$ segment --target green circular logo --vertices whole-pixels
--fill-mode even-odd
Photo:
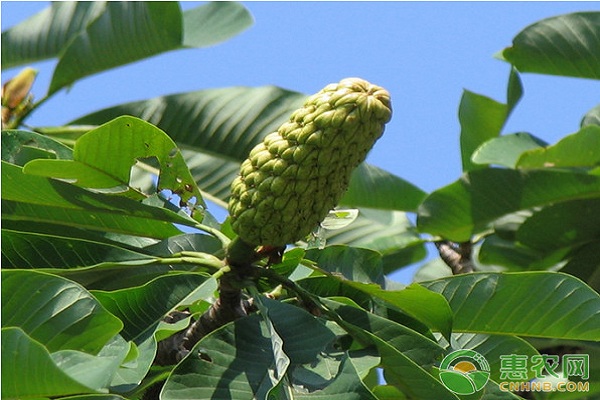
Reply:
[[[469,395],[481,390],[485,385],[489,379],[490,373],[490,368],[486,359],[480,354],[472,350],[463,349],[451,352],[443,359],[440,365],[439,377],[446,388],[455,393],[461,395]]]

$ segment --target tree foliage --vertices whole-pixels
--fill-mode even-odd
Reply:
[[[218,222],[205,207],[205,199],[226,205],[230,184],[250,149],[281,124],[307,95],[278,87],[230,87],[167,95],[100,110],[58,127],[25,127],[27,116],[53,94],[92,74],[172,50],[217,44],[248,28],[253,19],[239,3],[210,3],[183,13],[176,2],[59,2],[2,34],[2,69],[11,68],[50,58],[58,59],[47,94],[35,104],[28,92],[35,75],[30,69],[4,86],[2,104],[2,398],[60,398],[102,400],[159,396],[164,400],[188,398],[249,399],[397,399],[520,398],[518,394],[500,391],[499,355],[579,353],[599,356],[600,317],[600,107],[584,112],[579,130],[550,145],[529,132],[505,133],[503,127],[524,92],[519,74],[527,72],[599,79],[600,13],[578,13],[554,17],[526,27],[498,57],[511,64],[505,103],[465,90],[458,106],[463,176],[431,193],[373,165],[363,164],[355,171],[340,210],[331,214],[317,233],[278,256],[256,253],[251,273],[236,283],[250,314],[227,322],[211,313],[231,274],[224,251],[235,236],[227,220]],[[472,396],[457,396],[440,382],[437,369],[445,354],[460,348],[476,350],[490,361],[492,377],[483,390]],[[416,282],[405,286],[390,281],[385,275],[426,259],[426,242],[435,242],[441,255],[421,265]],[[581,398],[600,393],[600,369],[592,363],[589,393],[580,393]],[[197,321],[216,324],[194,338]]]

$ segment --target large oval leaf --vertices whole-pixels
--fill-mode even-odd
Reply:
[[[49,89],[50,94],[86,76],[161,53],[185,47],[205,47],[221,42],[243,31],[253,23],[252,18],[244,6],[233,2],[210,3],[182,13],[177,2],[141,2],[76,2],[56,3],[47,9],[10,29],[2,34],[2,68],[9,68],[26,63],[55,57],[59,59]]]
[[[158,128],[140,119],[129,116],[121,116],[86,133],[76,141],[73,152],[73,160],[51,160],[37,159],[26,164],[23,173],[56,178],[67,179],[82,187],[107,189],[122,185],[130,189],[131,169],[138,159],[157,158],[160,168],[158,190],[169,190],[178,195],[190,205],[189,200],[195,198],[193,204],[204,204],[201,194],[193,179],[177,146],[170,137]]]
[[[569,275],[549,272],[528,272],[526,273],[507,273],[493,274],[479,273],[463,275],[427,282],[420,283],[429,289],[442,294],[448,301],[454,314],[454,332],[463,332],[516,335],[523,336],[583,340],[597,340],[600,336],[600,296],[581,281]]]
[[[14,398],[37,398],[93,392],[93,389],[75,380],[57,366],[47,349],[41,344],[30,337],[21,329],[14,327],[10,328],[2,328],[1,339],[2,350],[1,354],[3,367],[1,371],[2,387],[2,397],[7,399]]]
[[[580,198],[600,198],[600,177],[581,173],[557,170],[540,170],[520,171],[491,168],[483,170],[472,171],[464,175],[460,180],[434,192],[427,197],[419,209],[418,226],[421,231],[441,236],[447,239],[458,242],[468,241],[472,234],[484,228],[490,222],[504,215],[525,209]]]
[[[214,45],[235,36],[249,27],[253,24],[253,18],[246,8],[241,4],[233,1],[223,2],[213,2],[188,10],[183,13],[183,24],[184,28],[182,45],[186,47],[204,47]]]
[[[555,144],[547,147],[539,148],[535,148],[521,154],[516,165],[519,168],[565,167],[594,167],[600,165],[600,126],[594,125],[590,125],[583,128],[579,131],[563,138]]]
[[[73,350],[62,350],[51,353],[40,343],[34,340],[19,328],[2,328],[2,365],[11,367],[2,369],[2,377],[3,381],[2,392],[3,398],[15,398],[56,397],[81,393],[89,393],[106,392],[106,388],[110,386],[111,379],[125,369],[119,367],[130,351],[130,344],[126,342],[119,336],[115,336],[97,355],[93,355]],[[130,364],[124,374],[134,377],[132,373],[136,368]],[[146,363],[148,369],[153,357],[153,353]],[[140,376],[132,382],[138,383],[142,377]]]
[[[513,134],[500,136],[489,140],[482,144],[472,155],[472,161],[477,164],[492,164],[511,168],[515,168],[521,154],[529,150],[539,148],[547,144],[531,134],[520,132]]]
[[[363,333],[358,333],[356,328],[368,332],[386,342],[397,350],[403,353],[406,357],[420,366],[426,368],[432,366],[440,355],[444,352],[443,348],[433,340],[403,325],[391,320],[369,312],[355,306],[346,305],[330,299],[320,299],[326,306],[340,317],[343,322],[342,327],[349,328],[348,324],[352,326],[348,331],[351,333],[357,333],[356,339],[367,341],[362,344],[373,344],[370,336]]]
[[[404,266],[423,259],[427,253],[422,240],[415,228],[405,213],[400,211],[378,210],[360,207],[358,217],[352,223],[342,228],[334,230],[320,229],[327,245],[342,244],[374,250],[382,254],[383,270],[386,274],[396,270]]]
[[[84,30],[86,26],[104,12],[106,8],[106,2],[98,1],[96,2],[56,2],[49,7],[19,24],[2,33],[2,69],[13,67],[58,56],[61,50],[80,32]]]
[[[357,308],[339,304],[328,300],[324,300],[326,304],[338,313],[342,319],[339,324],[360,342],[373,345],[377,348],[380,354],[386,382],[399,388],[405,393],[415,398],[455,399],[455,397],[450,393],[428,372],[437,357],[441,355],[442,349],[437,343],[417,334],[409,329],[386,319],[365,312]]]
[[[380,209],[410,211],[415,211],[426,196],[425,192],[405,180],[375,166],[363,163],[356,168],[352,174],[349,188],[340,201],[340,204],[355,207],[366,207]]]
[[[376,284],[349,280],[339,276],[347,269],[349,265],[343,265],[344,256],[348,256],[347,252],[342,252],[336,263],[335,257],[339,250],[334,248],[327,256],[324,270],[328,271],[331,275],[307,278],[299,281],[300,285],[313,293],[323,297],[341,296],[350,298],[365,308],[372,308],[374,302],[383,302],[389,307],[399,311],[419,321],[430,329],[441,332],[444,336],[449,337],[452,329],[452,313],[448,304],[444,298],[438,294],[425,289],[417,284],[412,284],[400,290],[387,290]],[[376,264],[376,258],[370,262],[370,265]],[[370,266],[369,264],[364,264],[362,268]]]
[[[87,124],[98,125],[123,115],[132,115],[147,121],[163,130],[176,142],[185,147],[241,162],[245,159],[250,151],[263,137],[277,129],[279,125],[288,119],[292,112],[302,104],[306,97],[302,94],[271,86],[253,88],[237,87],[214,89],[164,96],[142,101],[128,103],[105,109],[88,115],[71,122],[71,124]]]
[[[91,266],[109,260],[115,262],[133,260],[152,259],[149,256],[109,244],[95,242],[78,238],[60,236],[3,229],[2,234],[2,268],[38,269],[45,268],[60,268],[65,269]]]
[[[335,338],[335,334],[307,312],[296,307],[279,302],[263,299],[268,315],[255,315],[235,321],[205,337],[195,346],[190,355],[175,368],[164,387],[161,398],[166,399],[195,398],[264,399],[271,390],[277,392],[281,389],[297,398],[316,396],[337,399],[368,399],[373,398],[369,391],[365,388],[348,358],[337,358],[342,355],[330,346]],[[290,364],[286,374],[287,379],[281,382],[282,387],[273,388],[281,378],[277,376],[277,355],[281,350],[288,356]],[[277,333],[278,350],[274,348],[267,321]]]
[[[252,18],[245,8],[237,3],[213,3],[204,5],[182,14],[177,2],[108,2],[74,3],[56,3],[56,4],[2,34],[2,67],[7,68],[30,62],[53,57],[59,58],[49,89],[50,94],[86,76],[164,52],[184,47],[201,47],[213,45],[234,36],[252,24]]]
[[[525,340],[514,336],[502,335],[473,334],[471,333],[456,333],[452,335],[453,345],[448,347],[454,350],[459,349],[470,349],[475,351],[484,356],[490,366],[491,379],[500,382],[503,368],[501,359],[502,355],[515,354],[531,356],[539,354],[533,346]],[[529,370],[527,375],[532,380],[535,376],[534,371]]]
[[[509,77],[507,92],[507,103],[505,104],[496,101],[488,97],[465,90],[461,99],[459,107],[458,115],[461,128],[460,137],[460,145],[463,171],[469,171],[483,167],[474,163],[471,158],[475,150],[485,142],[498,136],[501,130],[513,109],[521,98],[523,91],[521,81],[517,72],[512,68]]]
[[[62,52],[50,84],[49,95],[83,77],[108,69],[135,61],[179,47],[182,40],[182,18],[178,3],[170,2],[147,3],[143,2],[107,2],[105,11],[99,15],[83,30],[79,32]]]
[[[599,221],[600,211],[600,199],[595,199],[585,199],[572,201],[551,205],[535,213],[524,222],[517,231],[516,237],[519,242],[531,248],[548,252],[564,247],[569,247],[600,240],[600,225]]]
[[[122,329],[123,325],[121,321],[102,307],[94,297],[82,287],[69,280],[41,272],[27,271],[2,271],[2,326],[7,327],[18,327],[44,346],[50,351],[65,350],[78,350],[95,354],[113,337]]]
[[[205,276],[197,274],[176,274],[174,275],[166,275],[153,280],[142,286],[112,291],[93,291],[94,296],[110,311],[121,319],[125,324],[122,334],[126,340],[137,340],[141,338],[145,338],[147,334],[152,332],[163,318],[170,311],[194,291],[203,287],[204,299],[212,296],[217,286],[216,281],[210,280]]]
[[[366,249],[343,246],[329,246],[321,250],[311,249],[307,251],[305,257],[316,262],[321,269],[342,276],[346,279],[366,283],[376,283],[383,286],[384,278],[381,262],[381,255],[374,251]]]
[[[39,158],[60,159],[72,159],[72,149],[46,136],[33,132],[18,130],[3,130],[1,134],[2,140],[2,160],[16,165],[23,166],[29,161]]]
[[[520,71],[587,78],[600,79],[600,37],[598,33],[600,29],[600,12],[581,12],[553,17],[537,22],[521,31],[513,40],[512,46],[503,50],[501,56],[516,67]]]
[[[341,316],[340,325],[361,343],[373,345],[377,348],[380,356],[386,382],[399,388],[414,399],[434,399],[457,400],[456,396],[451,393],[435,378],[427,371],[433,362],[433,358],[443,350],[434,342],[398,324],[370,314],[357,308],[348,306],[334,301],[324,300],[325,304]]]
[[[130,199],[91,192],[68,183],[22,173],[22,168],[2,161],[3,182],[2,187],[2,220],[44,223],[54,223],[67,226],[106,232],[115,232],[147,237],[165,238],[182,233],[172,224],[177,223],[195,227],[196,222],[188,217],[180,215],[165,209],[146,205]]]

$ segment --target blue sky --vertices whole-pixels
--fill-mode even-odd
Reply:
[[[589,2],[243,2],[255,19],[255,25],[231,40],[210,48],[175,51],[86,78],[45,103],[27,122],[34,126],[59,125],[98,109],[125,102],[169,94],[216,87],[275,85],[309,94],[317,91],[327,84],[351,76],[359,76],[388,89],[392,96],[394,115],[383,136],[369,155],[368,161],[406,179],[429,192],[452,182],[460,176],[458,105],[464,88],[504,102],[509,69],[508,64],[493,58],[493,54],[510,45],[513,37],[526,26],[544,18],[577,11],[597,11],[597,3]],[[505,128],[504,133],[529,132],[551,143],[577,130],[582,116],[599,102],[600,86],[597,81],[527,74],[523,74],[524,96]],[[48,6],[47,2],[3,2],[1,6],[2,31]],[[40,99],[47,89],[56,61],[46,61],[31,65],[40,70],[33,92]],[[17,73],[18,69],[2,71],[2,83]],[[189,9],[202,3],[184,1],[181,8]],[[408,275],[403,274],[397,278],[405,281]]]

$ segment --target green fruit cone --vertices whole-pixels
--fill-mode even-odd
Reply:
[[[239,176],[232,182],[229,209],[233,229],[244,242],[254,245],[282,246],[303,239],[317,226],[336,205],[347,189],[352,171],[363,161],[377,139],[383,134],[384,126],[391,118],[391,106],[389,93],[385,89],[358,78],[347,78],[336,84],[330,84],[316,94],[309,97],[303,106],[292,114],[289,121],[280,126],[278,130],[266,136],[263,142],[257,145],[242,164]]]

